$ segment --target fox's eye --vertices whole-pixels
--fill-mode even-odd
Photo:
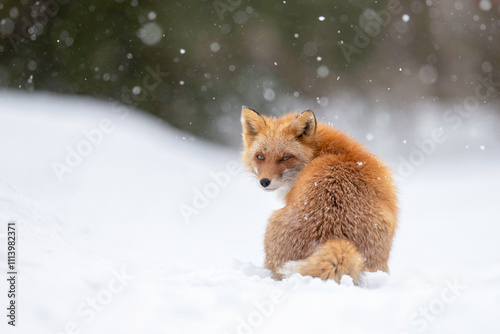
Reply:
[[[285,157],[281,160],[284,161],[288,160],[292,157],[289,156]]]
[[[263,160],[266,158],[262,155],[260,154],[255,157],[259,160]]]

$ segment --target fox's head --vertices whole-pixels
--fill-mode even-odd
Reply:
[[[287,192],[294,184],[298,175],[313,157],[315,153],[316,118],[313,112],[308,110],[298,114],[294,113],[286,115],[280,118],[266,117],[247,107],[243,107],[241,119],[243,130],[243,137],[244,145],[243,160],[247,169],[256,175],[259,184],[264,190],[273,191],[280,188]]]

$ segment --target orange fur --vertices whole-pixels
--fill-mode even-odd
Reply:
[[[390,172],[380,159],[368,152],[366,148],[343,133],[323,123],[317,123],[314,115],[310,110],[300,114],[292,113],[279,118],[265,117],[244,106],[242,113],[244,147],[243,158],[246,167],[257,176],[258,180],[268,179],[271,183],[263,189],[269,190],[284,189],[288,192],[285,197],[286,204],[282,209],[275,211],[269,221],[265,235],[266,267],[280,280],[283,276],[283,268],[290,261],[296,261],[294,266],[288,265],[288,269],[294,267],[296,272],[325,279],[332,278],[338,282],[343,274],[351,275],[356,284],[362,271],[388,271],[388,260],[397,223],[397,200]]]

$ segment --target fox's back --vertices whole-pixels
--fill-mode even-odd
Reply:
[[[317,155],[305,166],[288,194],[285,208],[275,212],[268,226],[265,239],[266,253],[276,257],[272,262],[278,265],[287,261],[301,259],[312,253],[317,246],[331,239],[341,238],[353,241],[366,258],[367,270],[388,270],[387,261],[396,224],[397,208],[391,176],[389,170],[379,159],[368,152],[363,146],[339,131],[320,123],[317,132]]]

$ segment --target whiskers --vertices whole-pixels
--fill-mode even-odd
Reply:
[[[291,189],[296,181],[299,174],[301,170],[301,168],[291,168],[283,173],[281,178],[282,186],[289,187],[287,188]]]
[[[256,171],[254,170],[247,170],[246,176],[248,176],[246,177],[252,180],[256,180],[255,181],[258,179],[258,175]]]

